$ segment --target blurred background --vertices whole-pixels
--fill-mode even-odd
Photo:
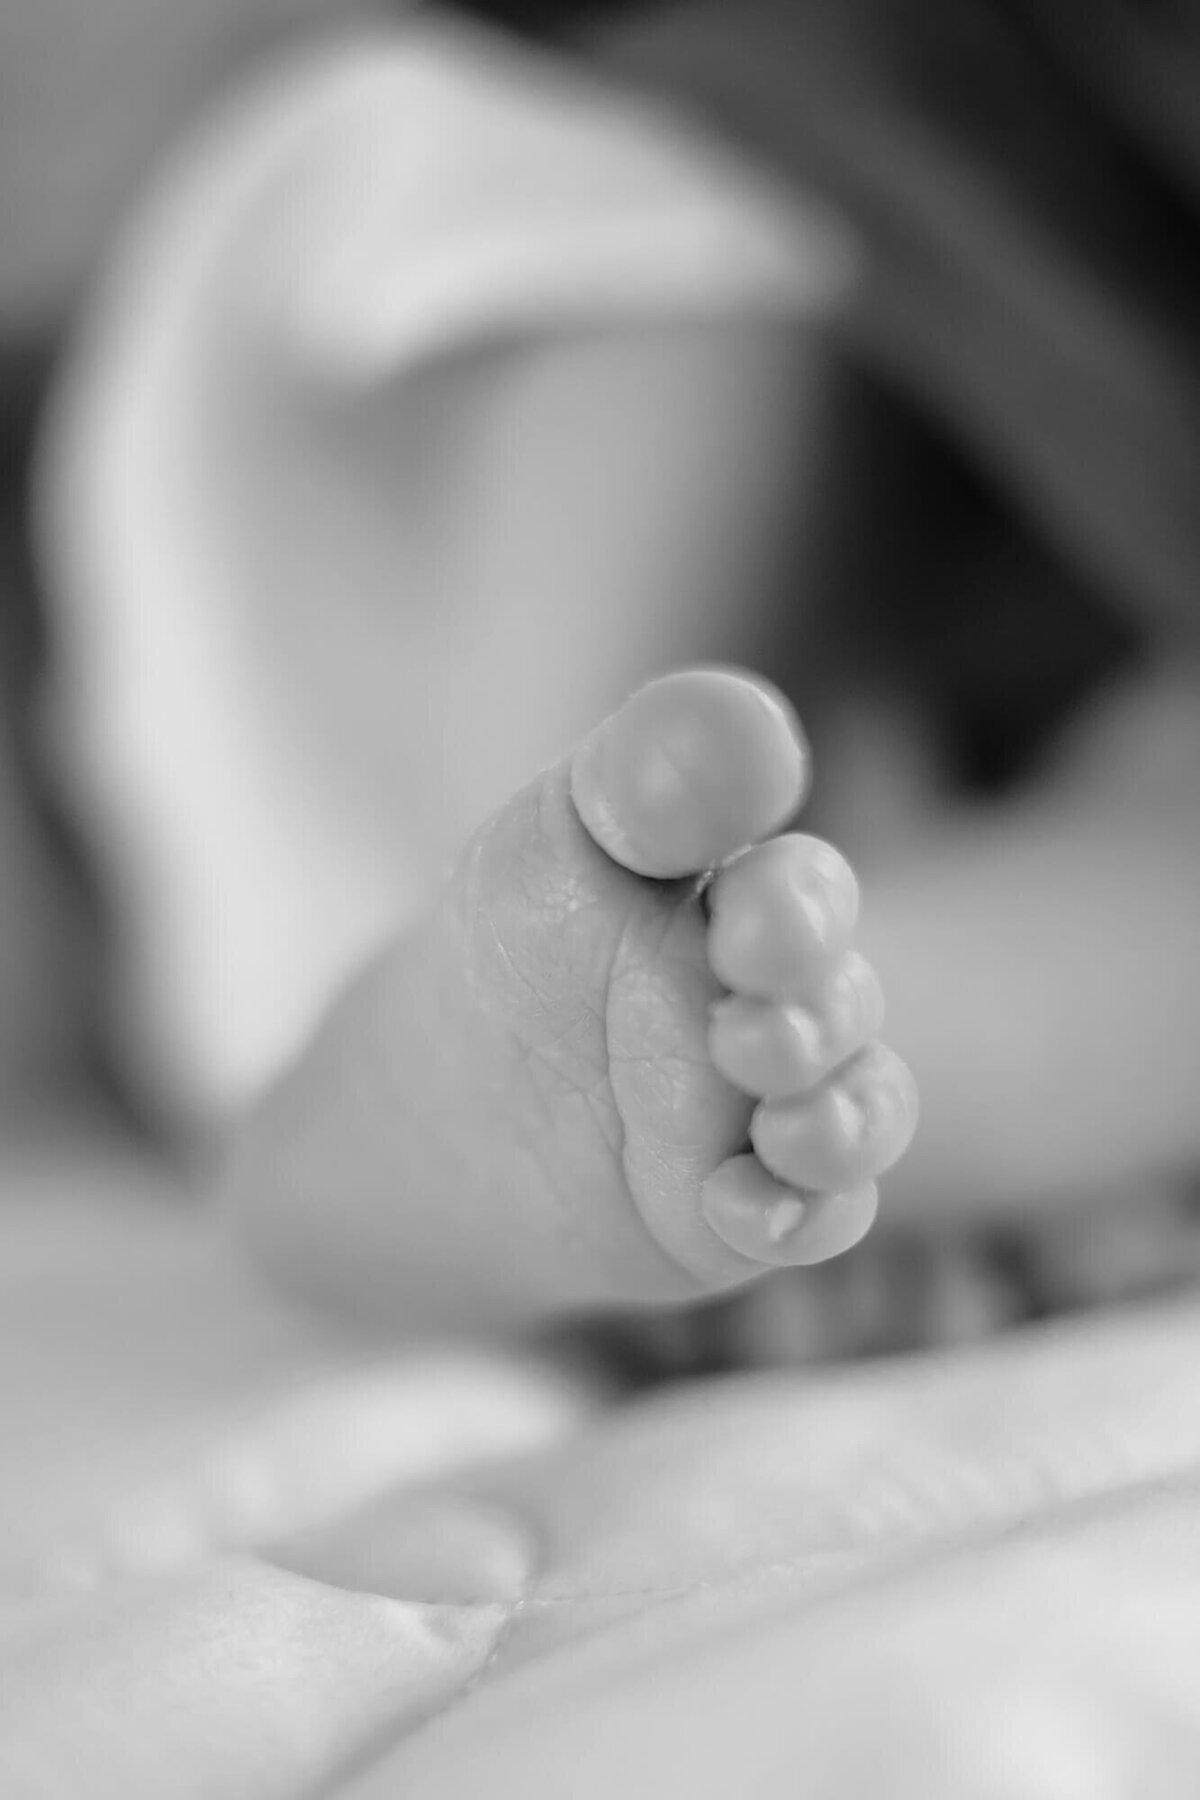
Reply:
[[[1193,8],[934,0],[573,6],[340,6],[307,0],[7,0],[0,25],[0,1128],[24,1171],[36,1146],[104,1142],[147,1144],[183,1168],[290,1055],[346,972],[421,904],[449,854],[488,809],[647,675],[687,660],[748,662],[790,692],[813,739],[818,779],[809,823],[842,842],[864,875],[868,939],[894,1002],[890,1034],[920,1076],[922,1139],[891,1187],[891,1225],[845,1267],[769,1282],[758,1299],[620,1336],[635,1374],[858,1354],[981,1337],[1026,1318],[1168,1292],[1196,1275],[1200,975],[1200,678],[1195,655],[1200,463],[1200,144],[1194,126],[1200,30]]]

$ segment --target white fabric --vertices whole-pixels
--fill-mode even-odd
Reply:
[[[272,669],[280,619],[312,636],[311,663],[343,654],[345,592],[380,584],[380,569],[357,570],[356,508],[370,503],[339,456],[333,421],[386,395],[398,410],[413,373],[471,341],[606,321],[802,312],[826,306],[851,265],[841,237],[685,127],[475,30],[424,21],[320,46],[261,76],[183,150],[133,222],[86,317],[48,438],[42,493],[42,535],[56,609],[56,675],[46,717],[52,748],[115,899],[124,954],[117,981],[131,1053],[148,1087],[165,1105],[199,1115],[236,1105],[280,1064],[349,966],[412,906],[416,883],[400,832],[382,833],[319,723]],[[383,571],[398,608],[411,604],[422,578],[403,546],[405,470],[396,469],[395,568]]]

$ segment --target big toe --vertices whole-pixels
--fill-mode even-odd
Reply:
[[[797,812],[807,790],[809,759],[800,726],[784,697],[761,679],[731,670],[701,669],[667,675],[644,686],[578,748],[571,764],[571,790],[576,810],[592,838],[613,859],[637,875],[666,879],[700,873],[779,830]]]

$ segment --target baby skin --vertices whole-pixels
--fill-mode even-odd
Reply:
[[[790,708],[765,682],[729,670],[690,670],[647,685],[568,756],[520,792],[467,843],[426,922],[385,948],[338,1002],[297,1064],[245,1124],[227,1183],[237,1221],[261,1264],[295,1291],[398,1330],[521,1328],[580,1311],[686,1303],[748,1283],[774,1267],[821,1262],[850,1248],[872,1225],[877,1179],[906,1149],[916,1121],[915,1083],[902,1061],[878,1041],[884,1002],[875,973],[854,947],[858,886],[841,854],[815,838],[785,831],[805,798],[809,759]]]

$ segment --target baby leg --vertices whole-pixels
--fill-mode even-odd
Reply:
[[[875,1215],[875,1178],[899,1156],[911,1135],[916,1103],[908,1070],[875,1040],[882,1004],[872,972],[851,947],[858,899],[851,870],[830,846],[800,835],[775,836],[803,800],[807,757],[789,710],[771,689],[733,672],[695,671],[652,682],[559,765],[525,788],[470,841],[431,916],[373,963],[336,1007],[304,1057],[246,1125],[229,1176],[235,1210],[261,1260],[293,1287],[399,1326],[515,1324],[582,1308],[685,1301],[744,1283],[771,1266],[819,1261],[855,1243]]]

